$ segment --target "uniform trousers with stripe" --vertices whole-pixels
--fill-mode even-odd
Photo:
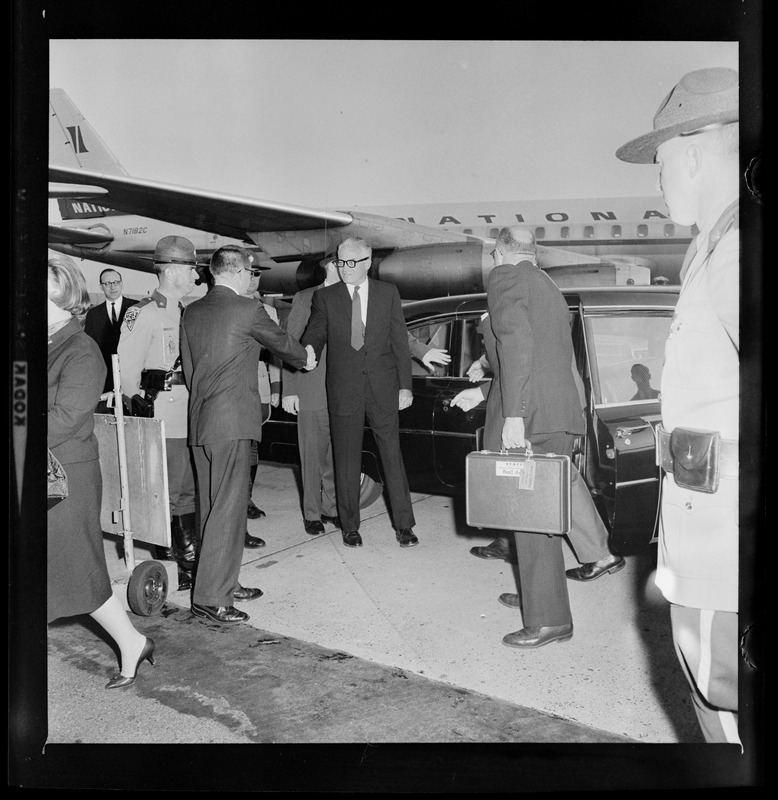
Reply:
[[[738,613],[700,609],[672,604],[670,610],[674,644],[678,658],[691,691],[691,696],[697,717],[706,743],[731,743],[740,744],[738,729]]]

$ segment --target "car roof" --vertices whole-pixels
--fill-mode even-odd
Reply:
[[[658,286],[630,286],[598,287],[566,287],[561,290],[569,305],[574,306],[581,304],[588,308],[613,308],[636,307],[659,308],[676,306],[680,286]],[[403,308],[406,320],[416,320],[434,316],[457,314],[464,315],[482,313],[487,309],[486,293],[457,295],[403,302]]]

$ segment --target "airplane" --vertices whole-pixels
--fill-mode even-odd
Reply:
[[[493,263],[491,253],[500,226],[521,223],[534,229],[538,245],[538,263],[560,287],[591,285],[638,285],[676,283],[684,254],[695,230],[673,224],[660,196],[647,197],[436,204],[385,208],[315,209],[131,177],[63,90],[50,88],[49,196],[58,203],[61,221],[48,223],[49,248],[75,257],[146,272],[152,272],[150,257],[160,237],[175,234],[188,237],[204,259],[224,244],[237,244],[252,249],[261,265],[272,268],[262,276],[263,292],[289,295],[322,281],[321,259],[334,254],[341,240],[354,235],[365,239],[374,250],[370,276],[396,285],[403,300],[482,292]]]

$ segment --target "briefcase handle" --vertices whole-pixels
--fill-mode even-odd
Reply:
[[[501,455],[526,455],[528,461],[534,454],[530,444],[525,448],[523,452],[515,453],[511,450],[509,450],[502,448],[498,451],[481,450],[480,452],[484,454],[493,454],[498,453]]]

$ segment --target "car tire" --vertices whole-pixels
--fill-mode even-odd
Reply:
[[[362,472],[360,482],[360,509],[365,509],[374,503],[383,493],[383,484],[377,482],[368,475]]]

